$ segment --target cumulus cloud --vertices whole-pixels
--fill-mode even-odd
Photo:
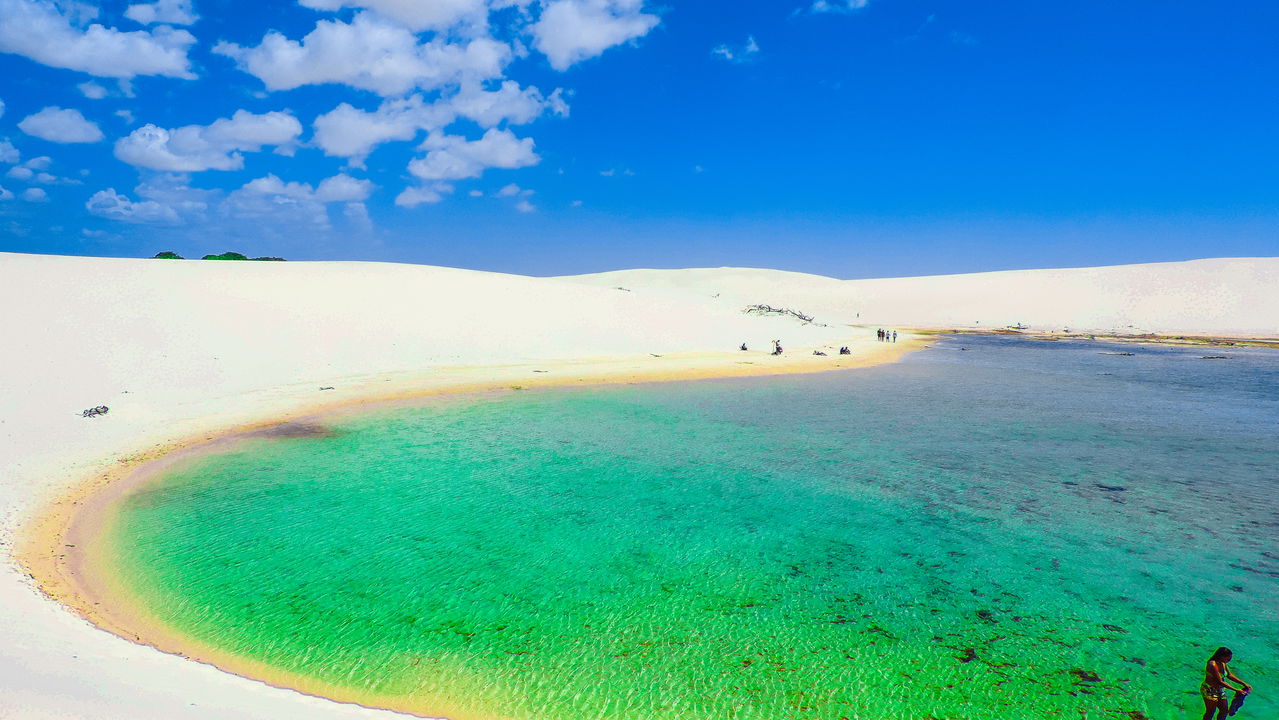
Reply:
[[[126,196],[118,193],[112,187],[94,194],[86,203],[85,207],[91,214],[108,219],[137,224],[151,224],[172,225],[181,224],[181,219],[174,209],[159,202],[148,200],[135,202]]]
[[[401,207],[412,208],[424,204],[434,204],[443,200],[443,193],[452,189],[447,186],[439,186],[434,188],[426,187],[408,187],[396,197],[395,204]]]
[[[5,107],[5,103],[1,100],[0,101],[0,116],[1,118],[4,114]]]
[[[870,0],[816,0],[809,9],[812,13],[850,13],[864,8],[869,5]]]
[[[552,0],[545,7],[540,18],[530,29],[534,39],[534,46],[547,57],[552,67],[562,71],[579,62],[599,55],[611,47],[642,37],[659,23],[657,15],[643,13],[643,0]]]
[[[141,24],[146,25],[157,23],[164,23],[174,25],[190,25],[196,22],[200,17],[193,12],[191,0],[159,0],[155,3],[130,5],[125,12],[125,16]]]
[[[48,197],[46,191],[40,188],[29,188],[20,195],[22,199],[29,202],[48,202]]]
[[[0,186],[0,201],[13,200],[15,196],[12,192]]]
[[[225,42],[217,44],[214,51],[234,59],[243,70],[261,79],[269,90],[286,90],[306,85],[336,83],[372,91],[384,96],[403,95],[415,89],[431,90],[458,84],[467,79],[478,81],[500,77],[513,55],[510,47],[489,37],[478,37],[468,41],[451,43],[439,38],[420,44],[414,32],[369,13],[360,13],[351,22],[321,21],[300,41],[294,41],[277,32],[268,33],[257,47],[249,48]]]
[[[359,180],[343,174],[324,179],[317,187],[314,194],[315,198],[321,202],[362,202],[370,196],[374,185],[366,180]]]
[[[28,134],[49,141],[59,143],[88,143],[97,142],[103,139],[103,134],[97,125],[85,119],[78,110],[50,106],[26,118],[18,124],[19,129]]]
[[[375,147],[386,142],[413,140],[421,130],[429,132],[443,129],[460,117],[470,119],[483,128],[492,128],[504,122],[511,124],[525,124],[548,112],[558,115],[568,114],[568,108],[559,89],[546,98],[536,87],[521,88],[517,82],[506,80],[497,90],[487,91],[477,83],[467,83],[456,93],[432,103],[426,103],[420,95],[384,101],[376,111],[368,112],[344,103],[315,120],[313,140],[327,155],[350,158],[356,166],[362,165],[363,160]]]
[[[49,185],[59,184],[66,185],[77,185],[82,183],[78,180],[59,177],[46,171],[51,165],[51,158],[43,156],[32,159],[21,165],[16,165],[8,170],[4,177],[22,182]]]
[[[535,87],[521,88],[517,82],[506,79],[496,91],[486,91],[476,83],[465,84],[457,94],[449,99],[448,104],[457,115],[472,120],[482,127],[491,129],[504,121],[513,124],[525,124],[539,117],[545,112],[560,116],[568,116],[569,108],[562,96],[562,90],[557,89],[547,98]]]
[[[470,141],[463,137],[433,132],[421,146],[427,152],[425,156],[411,161],[408,168],[411,174],[423,180],[446,181],[479,177],[488,168],[512,169],[534,165],[541,159],[534,152],[534,141],[530,138],[518,138],[508,130],[489,129],[479,140]]]
[[[91,81],[77,85],[77,87],[87,99],[101,99],[106,97],[108,92],[105,88]]]
[[[189,32],[163,25],[149,31],[124,32],[95,23],[84,25],[96,17],[98,10],[91,6],[70,2],[56,3],[51,0],[0,0],[0,52],[14,53],[48,66],[79,71],[100,77],[130,78],[140,75],[156,75],[190,79],[196,77],[191,73],[187,53],[195,38]]]
[[[202,219],[209,206],[221,197],[221,191],[194,188],[190,186],[190,176],[179,173],[164,173],[151,177],[136,188],[137,195],[161,204],[173,210],[185,221]]]
[[[482,23],[487,16],[490,0],[301,0],[300,5],[318,10],[334,11],[349,7],[370,9],[416,32],[431,29],[438,30],[445,29],[464,22],[475,24]],[[496,3],[502,5],[515,3]]]
[[[264,146],[291,147],[303,130],[301,125],[292,115],[282,112],[269,112],[259,116],[240,109],[229,119],[220,119],[208,126],[187,126],[170,131],[148,123],[115,143],[115,156],[128,164],[155,170],[175,172],[195,172],[213,169],[222,170],[239,170],[244,164],[242,152],[259,152]]]
[[[315,120],[313,142],[323,150],[326,155],[351,158],[357,166],[377,146],[385,142],[414,140],[420,130],[432,130],[442,128],[455,118],[449,107],[438,104],[427,105],[419,94],[405,99],[385,101],[375,112],[365,112],[345,103]]]
[[[0,163],[11,164],[19,162],[21,157],[20,151],[7,139],[0,139]]]
[[[363,202],[350,202],[345,205],[343,213],[349,226],[353,229],[358,232],[367,234],[373,230],[373,224],[368,212],[367,207]]]
[[[747,63],[754,59],[761,50],[753,36],[748,36],[746,43],[739,46],[731,46],[727,44],[722,44],[712,49],[712,54],[732,63]]]
[[[325,179],[315,188],[306,183],[286,182],[272,174],[250,181],[239,189],[231,193],[223,207],[228,214],[243,218],[269,217],[275,220],[308,222],[320,227],[328,227],[327,203],[362,203],[371,193],[374,186],[370,182],[340,175]]]
[[[516,210],[522,213],[530,213],[536,211],[536,206],[535,206],[527,200],[523,199],[518,202],[514,206]]]

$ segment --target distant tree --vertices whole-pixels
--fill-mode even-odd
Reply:
[[[153,259],[185,259],[177,253],[171,251],[164,251],[155,255]]]
[[[240,253],[231,251],[216,255],[206,255],[201,259],[208,260],[227,260],[246,261],[250,260],[255,261],[285,261],[285,258],[266,256],[262,257],[250,258]]]

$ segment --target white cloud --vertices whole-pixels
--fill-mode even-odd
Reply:
[[[738,64],[750,62],[760,52],[760,48],[753,36],[748,36],[746,43],[740,46],[731,46],[726,44],[722,44],[712,49],[712,54],[721,57],[729,62]]]
[[[344,216],[351,227],[358,232],[363,233],[370,233],[373,229],[373,223],[368,213],[367,206],[362,202],[350,202],[345,205],[343,212]]]
[[[864,8],[869,5],[870,0],[815,0],[814,4],[810,7],[810,11],[814,13],[850,13]]]
[[[143,25],[162,23],[177,25],[190,25],[196,22],[200,17],[193,12],[191,0],[159,0],[155,3],[130,5],[125,12],[125,16]]]
[[[181,223],[181,219],[173,208],[153,200],[134,201],[126,196],[119,194],[111,187],[93,195],[86,203],[85,207],[91,214],[109,219],[138,224],[151,224],[174,225]]]
[[[21,157],[20,153],[14,145],[7,139],[0,139],[0,163],[10,164],[19,162]]]
[[[534,152],[534,141],[530,138],[518,138],[508,130],[489,129],[479,140],[469,141],[465,137],[432,133],[421,147],[427,151],[426,156],[411,161],[408,168],[411,174],[424,180],[455,180],[479,177],[487,168],[512,169],[534,165],[541,159]]]
[[[132,111],[125,109],[114,111],[114,115],[121,118],[128,124],[132,124],[136,121]]]
[[[519,194],[521,190],[519,186],[515,184],[510,184],[500,189],[497,193],[497,197],[512,197]]]
[[[87,99],[101,99],[107,97],[108,91],[104,87],[92,81],[90,81],[77,85],[77,87]]]
[[[81,185],[81,180],[61,178],[46,171],[51,165],[51,159],[46,156],[34,158],[19,166],[14,166],[7,171],[5,177],[23,182],[50,185],[58,184],[69,185]]]
[[[499,77],[513,56],[510,47],[489,37],[478,37],[465,42],[451,43],[438,38],[419,45],[416,35],[405,28],[368,13],[360,13],[350,23],[322,21],[298,43],[276,32],[268,33],[257,48],[246,48],[230,43],[219,43],[213,51],[234,58],[242,69],[262,80],[269,90],[285,90],[312,84],[339,83],[389,96],[401,95],[416,89],[431,90],[458,84],[465,80],[479,81]]]
[[[0,116],[1,118],[4,114],[5,108],[5,104],[1,99],[0,101]]]
[[[48,201],[48,196],[45,190],[38,188],[29,188],[20,195],[22,199],[29,202],[44,202]]]
[[[424,204],[434,204],[443,200],[443,193],[452,189],[447,186],[437,186],[436,188],[420,187],[408,187],[396,197],[395,204],[401,207],[412,208]]]
[[[416,95],[405,99],[385,101],[376,112],[365,112],[345,103],[316,119],[313,141],[329,156],[354,158],[357,166],[376,146],[389,141],[408,141],[414,139],[421,129],[432,130],[444,127],[455,119],[452,111],[446,106],[425,104],[420,96]]]
[[[643,36],[660,22],[656,15],[643,13],[643,0],[552,0],[545,7],[539,20],[531,28],[535,47],[547,57],[552,67],[562,71],[576,63],[599,55],[609,48]]]
[[[521,88],[517,82],[505,80],[497,91],[486,91],[476,83],[467,83],[448,103],[458,116],[469,118],[484,128],[494,127],[504,121],[514,124],[525,124],[539,117],[547,111],[559,116],[568,116],[569,107],[562,97],[562,90],[557,89],[547,98],[535,87]]]
[[[195,172],[213,169],[222,170],[238,170],[244,166],[242,152],[258,152],[265,146],[290,148],[302,131],[301,125],[292,115],[282,112],[270,112],[258,116],[240,109],[229,119],[220,119],[208,126],[187,126],[170,131],[151,124],[146,125],[118,141],[115,146],[115,156],[128,164],[155,170],[178,172]]]
[[[88,143],[97,142],[103,139],[103,134],[97,125],[85,119],[78,110],[51,106],[44,109],[26,118],[18,124],[19,129],[28,134],[49,141],[59,143]]]
[[[369,197],[373,189],[373,184],[366,180],[358,180],[344,174],[340,174],[323,180],[315,189],[315,198],[321,202],[362,202]]]
[[[484,194],[482,190],[474,189],[468,192],[470,197],[475,198],[483,197]]]
[[[13,193],[2,187],[0,187],[0,201],[12,200],[15,197]]]
[[[136,188],[137,195],[159,203],[172,209],[185,220],[203,219],[206,211],[211,204],[221,197],[221,191],[192,188],[189,183],[190,177],[184,174],[164,173],[150,178]]]
[[[86,22],[95,18],[98,11],[95,7],[70,2],[56,3],[51,0],[0,0],[0,51],[18,54],[45,65],[79,71],[102,77],[129,78],[139,75],[158,75],[189,79],[196,77],[190,71],[187,51],[196,40],[190,33],[167,26],[160,26],[150,31],[124,32],[95,23],[85,26]]]
[[[474,24],[482,23],[488,14],[489,0],[299,0],[301,5],[318,10],[333,11],[348,7],[370,9],[416,32],[431,29],[439,30],[448,28],[463,22]]]
[[[472,120],[482,127],[490,128],[502,123],[521,124],[530,122],[548,111],[560,115],[567,114],[568,108],[559,89],[546,98],[536,87],[521,89],[518,83],[507,80],[495,91],[484,90],[478,83],[467,83],[455,94],[428,105],[420,95],[384,101],[376,111],[368,112],[344,103],[315,120],[313,140],[327,155],[350,158],[355,166],[361,166],[365,157],[377,146],[386,142],[412,140],[423,130],[430,132],[442,129],[461,117]]]
[[[339,175],[325,179],[315,188],[305,183],[284,181],[271,174],[251,181],[229,195],[223,208],[228,214],[243,218],[258,218],[267,217],[277,221],[308,222],[321,227],[329,226],[326,204],[340,202],[349,205],[362,203],[372,192],[373,184],[366,180],[358,180],[345,175]]]
[[[536,211],[536,206],[526,200],[521,200],[514,205],[516,210],[522,213],[530,213]]]

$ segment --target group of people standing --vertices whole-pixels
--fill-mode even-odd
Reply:
[[[884,329],[879,329],[877,332],[877,337],[880,342],[896,342],[897,338],[897,332]]]

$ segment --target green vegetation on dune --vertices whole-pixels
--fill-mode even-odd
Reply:
[[[249,260],[256,261],[284,261],[284,258],[276,257],[262,257],[250,258],[238,252],[229,251],[216,255],[210,254],[202,257],[203,260],[232,260],[245,261]]]

